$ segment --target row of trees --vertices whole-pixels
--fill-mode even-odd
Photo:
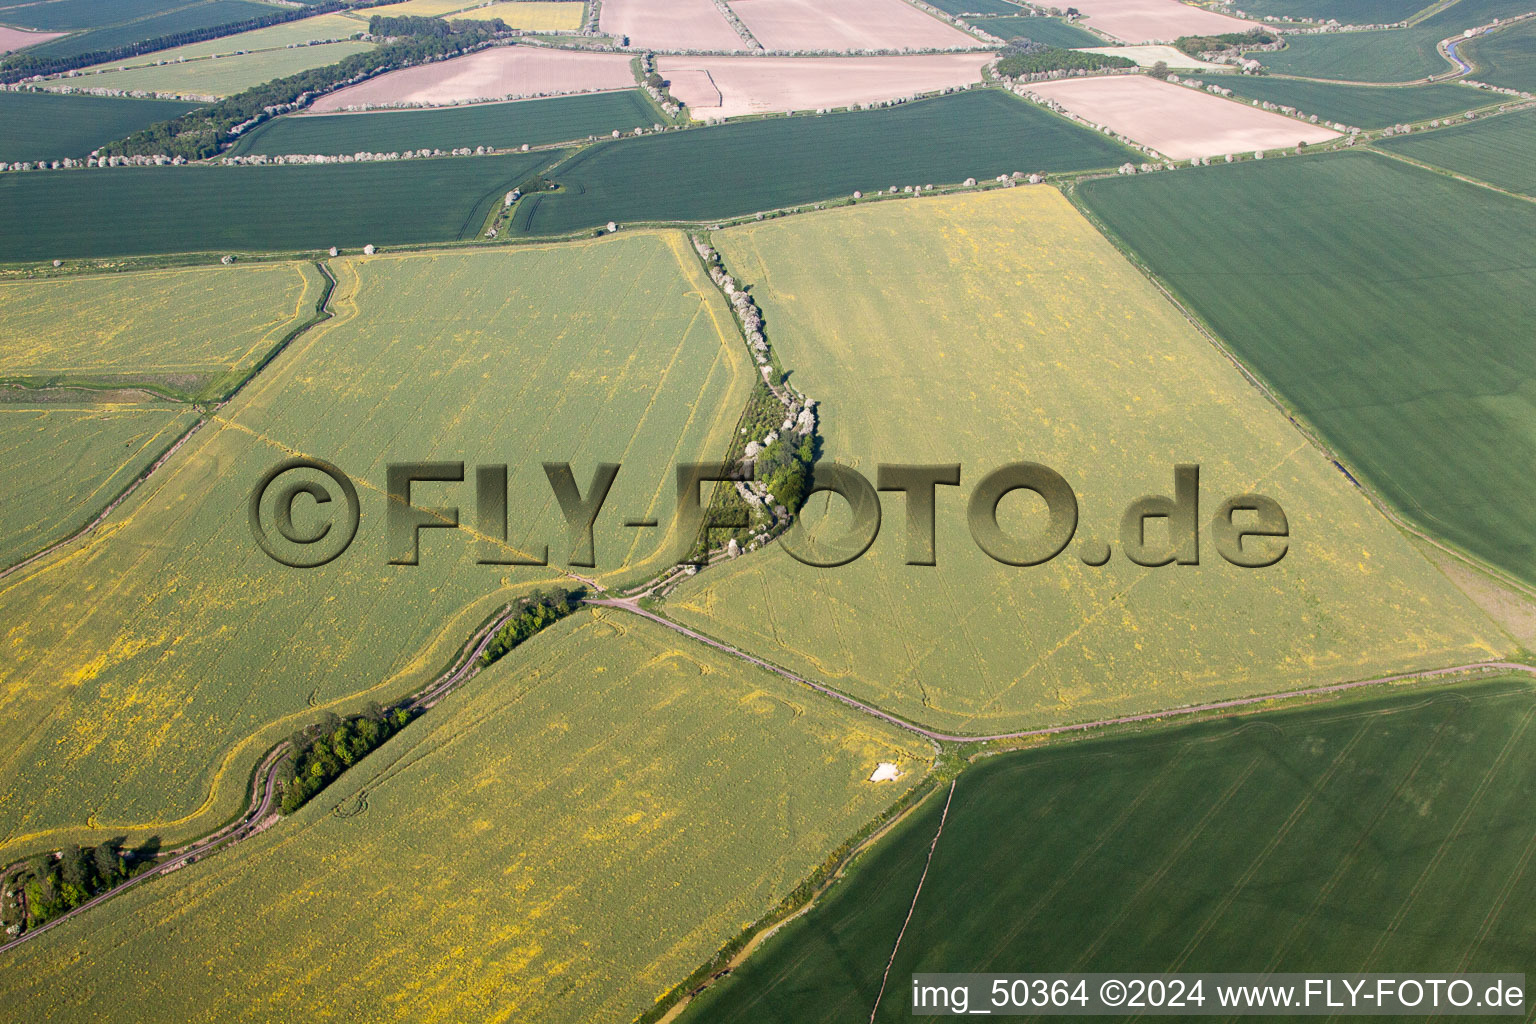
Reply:
[[[1121,56],[1086,52],[1070,49],[1054,47],[1022,37],[1011,40],[1000,52],[1001,56],[996,66],[997,74],[1011,78],[1062,70],[1082,70],[1089,71],[1135,67],[1135,62]]]
[[[439,17],[372,15],[369,24],[369,34],[378,37],[422,36],[435,37],[447,37],[466,27],[484,27],[500,32],[510,31],[510,27],[500,18],[483,20],[465,19],[451,23]]]
[[[1246,32],[1201,36],[1185,36],[1175,40],[1174,47],[1189,56],[1198,57],[1203,53],[1232,50],[1239,51],[1277,43],[1280,38],[1275,34],[1263,29],[1254,29]]]
[[[556,588],[547,591],[539,590],[520,600],[518,613],[498,630],[480,657],[480,665],[488,666],[541,630],[567,616],[578,607],[586,592],[584,588]]]
[[[291,109],[314,96],[386,71],[458,55],[497,38],[501,23],[443,22],[439,19],[399,19],[403,21],[432,22],[447,29],[444,34],[409,35],[396,38],[393,42],[346,58],[338,63],[267,82],[222,100],[136,132],[119,141],[101,147],[100,154],[108,156],[179,156],[189,160],[203,159],[217,154],[225,144],[266,118]]]
[[[79,906],[98,894],[112,888],[153,862],[153,853],[125,854],[119,840],[108,840],[94,847],[66,846],[57,858],[52,854],[42,854],[30,859],[18,877],[26,895],[27,925],[40,925]]]
[[[331,712],[319,723],[297,733],[290,738],[291,754],[280,769],[283,791],[280,812],[289,815],[322,790],[343,772],[369,753],[410,721],[410,714],[402,708],[385,711],[374,703],[363,716],[344,720]]]

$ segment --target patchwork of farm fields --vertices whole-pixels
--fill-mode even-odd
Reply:
[[[985,88],[873,111],[762,120],[605,143],[582,151],[550,173],[563,187],[562,192],[529,197],[520,203],[513,225],[525,234],[560,234],[616,221],[701,221],[904,185],[959,182],[968,177],[985,178],[1011,172],[1060,171],[1114,166],[1136,155],[1130,149],[998,90]]]
[[[660,571],[678,545],[670,527],[674,464],[719,458],[744,406],[754,374],[725,305],[678,234],[635,233],[613,239],[564,245],[335,260],[337,316],[297,339],[92,535],[0,582],[0,621],[7,623],[7,654],[0,669],[0,858],[90,834],[89,825],[168,841],[209,830],[245,799],[248,772],[262,750],[327,707],[342,712],[425,685],[487,616],[527,585],[557,578],[555,568],[476,564],[548,548],[556,566],[570,560],[563,519],[539,463],[569,461],[584,490],[596,462],[622,463],[607,506],[663,520],[663,530],[625,530],[617,514],[599,521],[595,537],[600,579]],[[252,539],[246,503],[261,474],[296,453],[322,458],[349,473],[361,493],[361,527],[349,552],[323,568],[298,573],[266,557]],[[389,564],[384,519],[387,463],[434,461],[509,464],[511,532],[498,544],[486,532],[423,531],[419,565]],[[418,504],[464,506],[467,527],[476,487],[472,468],[467,483],[417,485]]]
[[[1510,469],[1536,462],[1536,351],[1528,344],[1536,271],[1527,257],[1536,219],[1532,204],[1376,155],[1356,152],[1226,166],[1138,180],[1094,180],[1079,187],[1086,204],[1304,418],[1312,422],[1351,470],[1419,526],[1529,583],[1536,583],[1536,510],[1528,474]]]
[[[0,492],[8,496],[0,506],[0,568],[9,567],[87,524],[181,436],[197,418],[191,410],[169,403],[134,405],[102,404],[23,404],[7,392],[0,401]]]
[[[991,757],[960,777],[929,865],[927,861],[945,802],[942,790],[864,856],[812,912],[791,923],[700,998],[680,1020],[758,1024],[952,1019],[913,1017],[907,980],[914,972],[1020,971],[1093,972],[1307,971],[1412,972],[1433,961],[1460,971],[1530,972],[1536,931],[1528,869],[1535,836],[1525,808],[1536,795],[1536,704],[1528,682],[1498,681],[1387,696]],[[883,973],[899,933],[903,936],[875,1015]],[[911,905],[926,864],[921,899]]]
[[[559,153],[541,152],[492,157],[314,166],[119,168],[108,173],[85,171],[0,176],[0,260],[14,261],[195,251],[323,249],[333,245],[354,247],[457,240],[474,236],[504,194],[559,157]]]
[[[936,567],[908,566],[898,506],[887,504],[888,528],[864,557],[835,571],[805,567],[777,545],[687,580],[667,602],[668,614],[690,626],[929,727],[976,735],[1172,708],[1206,701],[1487,658],[1509,644],[1224,358],[1053,189],[1037,187],[850,208],[730,228],[712,235],[729,268],[752,288],[779,356],[823,416],[824,459],[852,466],[874,480],[876,464],[962,464],[961,488],[938,488]],[[1229,495],[1261,492],[1283,506],[1292,540],[1282,561],[1266,569],[1239,569],[1217,556],[1205,532],[1199,564],[1150,569],[1129,563],[1118,531],[1123,511],[1142,495],[1173,493],[1175,464],[1199,464],[1202,518]],[[979,550],[966,525],[966,495],[989,471],[1021,459],[1042,463],[1063,475],[1076,492],[1081,519],[1073,546],[1052,562],[1027,568],[1002,565]],[[1034,537],[1042,528],[1035,505],[1016,498],[1000,510],[1005,534]],[[803,515],[813,536],[847,529],[824,495],[813,495]],[[1213,237],[1188,219],[1168,218],[1193,240]],[[1105,540],[1114,546],[1107,566],[1084,565]]]
[[[1233,92],[1241,99],[1267,101],[1296,108],[1302,113],[1368,130],[1383,128],[1395,124],[1441,118],[1490,104],[1493,99],[1484,93],[1465,86],[1450,84],[1435,84],[1416,86],[1374,86],[1348,85],[1264,76],[1228,75],[1213,81]]]
[[[577,0],[553,0],[549,3],[538,0],[510,0],[454,13],[450,20],[481,20],[500,19],[511,27],[529,31],[573,31],[581,29],[585,5]]]
[[[338,41],[366,31],[367,26],[354,18],[343,14],[327,14],[297,20],[205,41],[106,62],[85,70],[145,66],[203,57],[218,56],[284,47],[316,41]]]
[[[83,158],[96,148],[154,123],[170,119],[192,108],[192,104],[176,101],[64,96],[41,93],[0,91],[0,121],[6,128],[0,135],[0,160],[12,162]]]
[[[509,1020],[578,1024],[632,1019],[795,887],[804,876],[920,778],[932,753],[922,741],[630,615],[583,612],[513,653],[364,761],[290,820],[209,863],[160,880],[16,951],[0,981],[0,999],[56,1024],[90,1020],[108,1003],[133,1020],[268,1021],[302,1005],[317,1018],[363,1013],[369,1021],[447,1022]],[[866,782],[878,761],[898,762],[905,773],[895,784]]]
[[[238,154],[350,154],[360,152],[380,153],[425,148],[451,149],[460,147],[484,145],[502,149],[578,140],[619,130],[627,133],[654,124],[658,113],[638,90],[428,110],[407,110],[275,118],[246,136],[232,151]]]
[[[0,381],[21,380],[32,386],[64,384],[111,388],[147,386],[172,398],[213,401],[225,397],[285,337],[313,314],[324,290],[324,278],[312,264],[294,263],[157,271],[0,283],[0,306],[6,309],[7,344],[0,352]]]
[[[250,53],[194,59],[160,65],[139,66],[103,71],[86,77],[57,79],[47,84],[50,89],[111,89],[129,92],[139,91],[180,96],[222,98],[274,79],[333,64],[353,55],[371,50],[374,44],[360,41],[345,41],[298,47],[279,48]]]
[[[1253,55],[1267,68],[1279,74],[1372,83],[1407,82],[1453,72],[1453,65],[1437,53],[1437,42],[1453,33],[1445,28],[1421,25],[1412,28],[1295,36],[1288,36],[1285,49]]]
[[[1384,150],[1536,198],[1536,110],[1528,109],[1424,134],[1409,135],[1379,140],[1376,144]]]

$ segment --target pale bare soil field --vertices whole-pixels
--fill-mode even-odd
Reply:
[[[1260,26],[1255,23],[1215,13],[1172,0],[1083,0],[1072,4],[1083,14],[1088,27],[1107,33],[1128,43],[1168,42],[1187,35],[1208,35],[1247,31]]]
[[[646,47],[663,50],[748,50],[746,43],[710,0],[605,0],[601,7],[599,26],[603,32],[616,36],[627,36],[632,47]]]
[[[1187,159],[1293,146],[1300,142],[1312,144],[1340,137],[1338,132],[1218,97],[1209,93],[1140,76],[1111,76],[1058,80],[1030,85],[1033,94],[1058,102],[1070,112],[1093,123],[1106,126],[1173,159]]]
[[[58,38],[65,33],[56,33],[27,31],[4,26],[0,26],[0,53],[7,53]]]
[[[769,50],[859,50],[943,48],[981,45],[979,40],[900,0],[736,0],[730,5],[758,41]]]
[[[1079,48],[1086,52],[1125,57],[1140,66],[1150,68],[1160,61],[1173,70],[1214,70],[1224,72],[1230,71],[1232,66],[1212,63],[1188,56],[1172,45],[1147,45],[1090,47]]]
[[[905,56],[780,58],[776,57],[662,57],[657,60],[660,73],[671,82],[670,92],[684,102],[695,120],[716,120],[750,114],[842,107],[905,97],[981,81],[981,68],[993,55],[988,52]]]
[[[483,100],[630,89],[636,85],[628,57],[620,54],[590,53],[525,46],[497,47],[454,59],[391,72],[322,97],[308,108],[311,113],[335,112],[354,108],[396,105],[444,106]]]

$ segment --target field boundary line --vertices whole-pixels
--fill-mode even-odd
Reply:
[[[937,846],[947,819],[947,815],[958,781],[957,777],[951,783],[938,827],[931,842],[924,868],[905,919],[897,937],[883,975],[881,985],[869,1017],[870,1024],[873,1024],[879,1006],[886,988],[890,971],[893,965],[906,930],[913,916]]]
[[[1291,409],[1274,389],[1254,370],[1248,367],[1221,339],[1218,334],[1187,306],[1169,286],[1142,260],[1133,248],[1103,222],[1078,194],[1075,183],[1061,190],[1080,214],[1130,262],[1219,353],[1289,421],[1291,425],[1345,476],[1385,518],[1400,529],[1478,571],[1517,591],[1529,600],[1536,600],[1536,587],[1430,534],[1405,518],[1406,513],[1401,513],[1345,465],[1340,454],[1325,441],[1317,429],[1302,421],[1300,413]],[[1386,155],[1371,147],[1361,151],[1373,155]]]

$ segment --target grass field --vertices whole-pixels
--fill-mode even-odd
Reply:
[[[1395,137],[1377,141],[1380,148],[1536,198],[1536,110],[1524,110],[1427,133]]]
[[[1536,460],[1536,353],[1526,341],[1536,272],[1527,256],[1536,218],[1533,205],[1373,154],[1349,153],[1218,168],[1133,182],[1094,181],[1080,189],[1091,208],[1210,323],[1227,344],[1327,438],[1350,468],[1423,529],[1536,584],[1536,508],[1528,475],[1510,469]]]
[[[1460,50],[1462,57],[1474,66],[1473,79],[1526,92],[1536,91],[1536,18],[1516,25],[1481,36],[1463,45]]]
[[[0,507],[0,568],[8,567],[87,524],[125,487],[167,449],[196,420],[193,411],[170,403],[135,405],[78,404],[36,405],[0,401],[0,489],[8,498]]]
[[[675,618],[881,707],[946,731],[981,734],[1107,717],[1486,657],[1502,643],[1463,599],[1053,188],[1037,187],[844,209],[727,229],[713,236],[732,271],[752,288],[777,352],[798,387],[818,402],[827,459],[854,466],[873,480],[877,463],[962,464],[961,486],[939,488],[936,567],[907,566],[900,495],[886,498],[886,527],[868,554],[839,570],[806,568],[778,546],[703,573],[681,586],[665,607]],[[1235,568],[1218,556],[1207,531],[1199,565],[1150,569],[1129,563],[1118,538],[1122,511],[1143,494],[1171,494],[1177,463],[1199,463],[1202,518],[1229,495],[1257,491],[1284,507],[1293,540],[1283,562],[1261,570]],[[994,562],[970,539],[964,503],[984,474],[1017,459],[1043,463],[1067,478],[1077,495],[1081,517],[1073,547],[1048,564],[1023,569]],[[1020,498],[1001,509],[1006,533],[1039,533],[1038,501]],[[819,494],[806,517],[812,530],[844,530],[843,501],[829,523]],[[1081,564],[1096,540],[1113,544],[1113,558],[1100,569]]]
[[[112,22],[74,35],[41,44],[28,50],[32,54],[64,57],[101,51],[184,32],[241,22],[283,12],[279,6],[247,0],[207,0],[178,7],[165,13],[133,21],[124,21],[116,3],[110,5],[112,13],[101,18],[99,23]],[[8,19],[13,12],[0,11],[0,18]],[[109,5],[97,4],[98,11]],[[49,2],[38,8],[55,6]]]
[[[521,648],[373,754],[293,818],[228,853],[156,882],[23,947],[0,981],[4,1000],[56,1023],[91,1020],[106,1000],[132,1020],[253,1021],[306,1016],[384,1022],[536,1021],[557,1024],[630,1020],[784,896],[852,833],[890,804],[920,775],[931,754],[926,744],[708,648],[622,613],[581,613]],[[878,759],[900,762],[907,775],[895,783],[867,783]],[[139,951],[147,941],[163,954],[146,960]]]
[[[358,41],[345,41],[308,46],[272,49],[259,52],[197,59],[182,62],[103,71],[86,77],[57,80],[56,86],[78,89],[87,88],[140,91],[181,96],[222,98],[274,79],[337,63],[349,56],[372,49],[374,44]]]
[[[570,561],[565,526],[539,462],[570,461],[584,493],[597,461],[623,464],[596,530],[597,576],[625,578],[669,564],[674,463],[719,458],[744,406],[754,374],[732,321],[680,234],[635,234],[566,246],[337,260],[336,318],[299,337],[90,538],[0,582],[0,620],[8,624],[0,678],[0,857],[97,826],[175,836],[205,831],[244,801],[247,773],[263,748],[327,706],[353,707],[405,693],[429,681],[485,618],[525,584],[554,578],[555,569],[478,565],[482,544],[466,533],[423,532],[420,565],[387,565],[385,471],[388,463],[463,460],[471,467],[463,484],[421,484],[412,493],[417,504],[462,506],[465,527],[476,530],[474,465],[510,463],[510,542],[494,549],[502,556],[548,544],[556,564]],[[350,551],[323,569],[296,571],[273,562],[256,546],[246,510],[252,487],[278,461],[298,453],[324,458],[351,474],[362,496],[362,524]],[[624,518],[649,514],[662,520],[660,530],[624,529]]]
[[[546,3],[539,0],[516,0],[516,2],[501,2],[460,12],[451,16],[450,20],[486,20],[499,18],[511,27],[528,31],[573,31],[582,27],[584,4],[575,0],[552,0]]]
[[[93,149],[154,123],[172,118],[192,108],[192,104],[173,101],[67,96],[25,92],[0,92],[0,119],[7,129],[0,137],[0,160],[14,162],[86,157]]]
[[[580,140],[617,129],[626,132],[653,124],[658,114],[638,90],[429,110],[412,110],[275,118],[245,137],[235,149],[235,153],[296,154],[343,154],[486,145],[502,148]]]
[[[908,979],[918,972],[1075,972],[1417,971],[1426,962],[1445,963],[1448,970],[1530,972],[1536,932],[1529,872],[1534,834],[1523,808],[1536,794],[1536,707],[1528,683],[1502,681],[1414,692],[989,758],[961,776],[875,1021],[949,1020],[912,1015]],[[840,1022],[869,1020],[887,963],[917,888],[944,802],[940,792],[865,856],[813,912],[786,927],[683,1014],[682,1022]]]
[[[967,14],[994,15],[1010,15],[1020,13],[1021,8],[1004,0],[931,0],[929,5],[953,15]]]
[[[7,343],[0,355],[0,380],[21,378],[35,385],[58,383],[115,387],[147,384],[171,396],[200,401],[223,399],[289,332],[312,316],[325,286],[321,273],[308,263],[272,264],[237,267],[200,268],[0,283],[0,302],[7,310]]]
[[[1492,98],[1486,93],[1455,84],[1437,84],[1402,87],[1345,85],[1261,76],[1227,75],[1219,79],[1219,84],[1230,89],[1240,98],[1263,100],[1294,107],[1303,113],[1369,130],[1396,124],[1444,117],[1488,104]]]
[[[1094,47],[1103,45],[1104,40],[1076,26],[1055,18],[1025,17],[996,17],[992,18],[967,18],[968,23],[1006,41],[1019,37],[1025,37],[1045,45],[1068,48],[1077,47]]]
[[[0,176],[0,260],[17,261],[191,251],[321,249],[334,245],[353,247],[453,240],[475,236],[494,203],[560,154],[545,152],[492,157],[318,166],[119,168],[108,174],[84,171]]]
[[[91,70],[118,67],[135,67],[173,61],[283,47],[319,40],[344,40],[357,33],[366,31],[367,26],[348,16],[340,13],[315,16],[201,42],[143,54],[94,66]]]
[[[532,197],[520,204],[514,226],[523,233],[556,234],[594,226],[610,221],[706,220],[903,185],[956,182],[1014,172],[1056,171],[1113,166],[1135,155],[1123,146],[997,90],[977,90],[879,110],[831,115],[770,119],[606,143],[584,150],[551,173],[565,191]]]

